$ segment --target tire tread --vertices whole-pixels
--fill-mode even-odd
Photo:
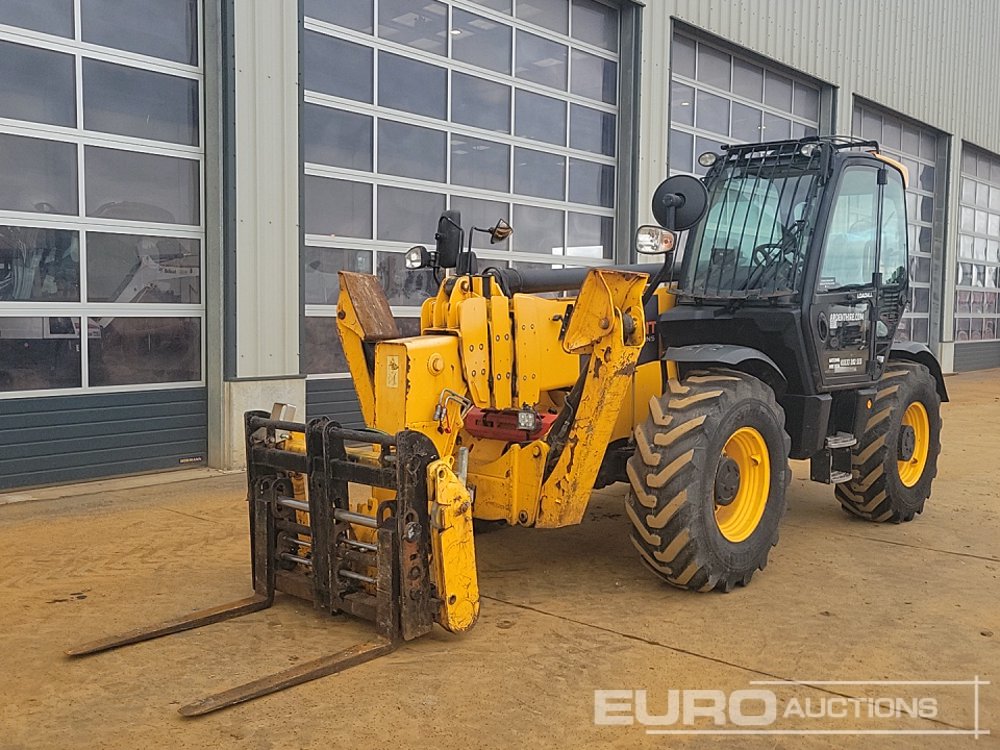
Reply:
[[[705,469],[707,430],[734,405],[749,400],[764,402],[782,428],[784,469],[788,477],[787,455],[790,449],[790,439],[784,429],[784,414],[771,389],[760,380],[744,373],[730,370],[695,371],[682,381],[672,379],[667,382],[662,398],[651,398],[649,419],[633,430],[637,449],[626,467],[631,487],[627,501],[627,514],[634,527],[630,540],[640,553],[643,563],[671,585],[693,591],[730,590],[735,586],[748,584],[754,571],[766,567],[768,552],[778,541],[777,523],[772,530],[762,553],[749,571],[728,569],[717,564],[706,548],[707,541],[694,536],[691,520],[698,507],[698,497],[689,490]],[[782,477],[782,492],[787,483]],[[783,494],[778,500],[784,506]]]
[[[852,453],[853,479],[835,487],[835,495],[843,508],[851,514],[874,523],[890,522],[897,523],[908,522],[923,510],[930,488],[930,483],[938,473],[936,460],[940,450],[940,436],[933,434],[926,472],[914,489],[924,486],[917,497],[904,497],[902,492],[896,489],[888,471],[890,461],[895,461],[895,451],[890,456],[889,434],[901,416],[899,412],[907,406],[900,400],[921,381],[934,387],[933,378],[923,365],[905,361],[892,361],[880,380],[870,418]],[[931,420],[939,420],[939,415],[935,414]]]

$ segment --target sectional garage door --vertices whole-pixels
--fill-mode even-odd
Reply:
[[[78,2],[3,0],[0,4],[0,488],[183,466],[206,459],[206,418],[203,358],[204,290],[202,275],[204,250],[201,5],[198,0],[82,0]]]
[[[433,245],[437,217],[444,208],[459,209],[465,226],[489,227],[502,217],[516,228],[510,242],[492,246],[478,234],[476,253],[492,266],[594,265],[612,262],[619,201],[619,135],[622,131],[621,94],[622,3],[593,0],[311,0],[304,4],[301,63],[304,98],[300,126],[303,160],[303,279],[302,371],[308,375],[308,412],[354,422],[360,417],[334,325],[339,269],[376,273],[383,281],[391,307],[404,333],[416,331],[420,304],[438,288],[430,271],[406,272],[401,254],[413,244]]]

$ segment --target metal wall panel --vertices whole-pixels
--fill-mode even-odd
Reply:
[[[188,467],[205,463],[207,453],[206,388],[48,397],[0,401],[0,489],[84,480],[107,476]]]
[[[972,0],[960,3],[943,3],[933,0],[740,0],[660,0],[645,7],[643,118],[645,177],[643,184],[650,195],[658,176],[665,174],[664,137],[669,89],[669,59],[672,19],[676,19],[809,74],[838,87],[837,131],[850,133],[852,98],[855,94],[1000,154],[1000,97],[988,95],[1000,76],[1000,9],[993,0]]]
[[[364,423],[352,380],[348,378],[324,379],[308,380],[306,384],[306,411],[308,419],[325,416],[346,426],[363,427]]]
[[[1000,368],[1000,342],[989,342],[965,343],[954,347],[954,372],[960,372],[992,368]]]
[[[240,378],[297,375],[299,342],[299,268],[298,55],[298,3],[269,0],[242,0],[234,4],[235,79],[235,172],[236,248],[235,271],[236,317],[236,375]]]

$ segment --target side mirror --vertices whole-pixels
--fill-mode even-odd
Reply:
[[[655,191],[652,201],[652,213],[659,225],[674,232],[686,231],[696,225],[706,213],[708,202],[708,193],[703,181],[688,175],[676,175],[663,181]]]
[[[513,233],[513,228],[505,219],[499,219],[495,226],[490,229],[490,240],[491,244],[496,244],[504,241],[510,237]]]
[[[461,215],[459,211],[453,210],[446,210],[441,214],[435,236],[436,244],[436,263],[439,268],[455,268],[462,248],[462,241],[463,231],[461,225]]]

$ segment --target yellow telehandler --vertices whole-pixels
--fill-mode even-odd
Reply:
[[[407,253],[406,266],[438,277],[438,292],[422,305],[419,336],[401,337],[376,277],[341,271],[337,324],[366,427],[353,430],[323,418],[295,423],[283,407],[246,414],[246,452],[254,594],[249,598],[73,649],[72,655],[88,654],[216,622],[268,607],[278,591],[313,601],[317,609],[374,620],[376,639],[182,707],[184,716],[203,714],[368,661],[440,625],[455,633],[474,627],[480,606],[474,539],[477,521],[546,528],[581,523],[593,488],[622,480],[631,485],[625,505],[637,554],[652,572],[680,589],[729,591],[765,567],[784,509],[790,459],[809,459],[811,479],[831,485],[845,510],[871,521],[910,521],[928,499],[940,448],[940,402],[948,400],[940,367],[927,347],[893,340],[907,301],[906,167],[880,154],[877,143],[836,137],[732,146],[700,158],[707,178],[676,176],[663,181],[652,199],[657,225],[638,229],[635,250],[662,260],[648,265],[526,271],[481,266],[473,251],[475,231],[501,242],[513,231],[503,220],[490,229],[464,228],[456,211],[440,216],[435,250],[417,246]],[[682,260],[675,245],[681,231],[688,231]]]

